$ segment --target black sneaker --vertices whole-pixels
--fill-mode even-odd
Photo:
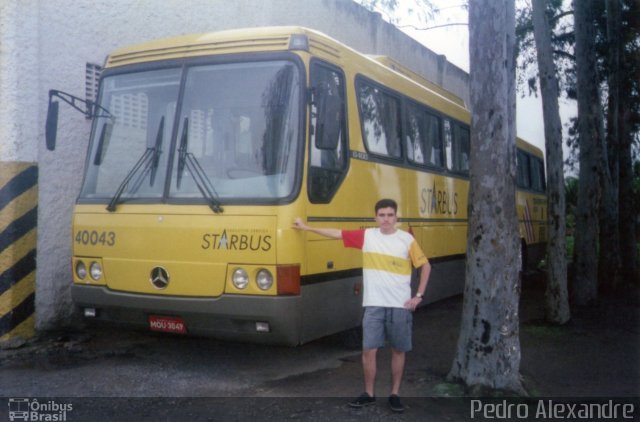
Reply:
[[[392,394],[389,398],[388,400],[389,406],[392,411],[396,413],[400,413],[404,412],[405,409],[398,395]]]
[[[348,403],[349,406],[353,408],[361,408],[375,403],[376,399],[375,397],[371,397],[368,393],[364,392],[360,396]]]

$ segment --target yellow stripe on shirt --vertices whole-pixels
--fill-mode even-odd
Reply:
[[[402,275],[410,275],[412,270],[411,261],[397,257],[371,252],[365,252],[363,255],[363,268],[368,269],[379,270]]]

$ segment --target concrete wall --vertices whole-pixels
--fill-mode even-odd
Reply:
[[[364,53],[387,55],[463,98],[468,99],[468,75],[382,20],[378,14],[371,13],[349,0],[43,0],[1,0],[0,9],[0,161],[37,161],[39,169],[38,239],[36,298],[36,323],[38,329],[47,329],[71,321],[72,309],[69,288],[71,277],[71,214],[81,181],[90,123],[80,114],[62,104],[58,129],[58,145],[55,152],[47,151],[44,144],[44,127],[49,89],[55,88],[84,97],[85,87],[85,66],[87,62],[102,64],[106,55],[117,47],[161,37],[233,28],[278,25],[300,25],[320,30]]]
[[[28,337],[33,334],[35,305],[37,221],[38,188],[37,145],[39,141],[39,77],[38,73],[39,53],[37,38],[39,22],[38,7],[23,8],[15,1],[0,1],[0,343],[13,335]]]

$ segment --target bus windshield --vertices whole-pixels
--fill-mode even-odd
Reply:
[[[103,79],[100,105],[110,113],[97,118],[87,162],[87,173],[79,199],[109,200],[113,203],[142,199],[146,201],[175,200],[201,203],[208,200],[223,203],[254,201],[269,202],[291,196],[295,186],[300,148],[300,71],[294,63],[286,60],[252,62],[205,64],[177,68],[114,74]]]

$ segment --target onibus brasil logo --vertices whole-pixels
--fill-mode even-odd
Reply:
[[[10,398],[8,403],[9,411],[9,421],[27,421],[31,422],[38,421],[46,421],[59,422],[66,421],[69,414],[73,409],[73,405],[66,403],[60,403],[53,400],[48,400],[41,403],[38,399],[20,398]]]

